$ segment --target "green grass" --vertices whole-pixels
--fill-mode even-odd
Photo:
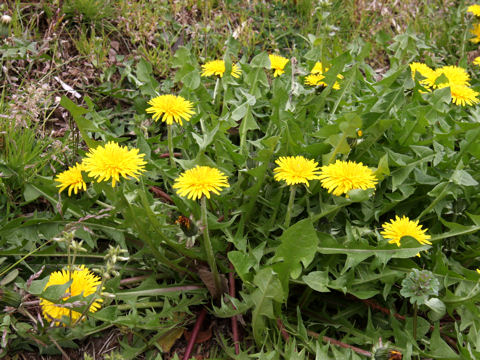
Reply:
[[[10,14],[12,22],[1,25],[0,64],[2,68],[0,110],[0,306],[9,306],[0,316],[0,358],[35,354],[48,358],[161,359],[182,359],[190,333],[203,308],[209,311],[193,354],[212,359],[367,359],[370,352],[380,359],[390,359],[393,351],[400,351],[405,359],[478,359],[478,321],[480,200],[477,189],[480,180],[479,115],[477,107],[452,105],[448,88],[425,93],[412,78],[407,63],[420,60],[435,68],[456,63],[468,69],[473,89],[479,89],[478,70],[469,62],[478,49],[468,40],[473,18],[465,13],[466,4],[443,1],[421,2],[312,1],[135,1],[64,0],[60,9],[49,1],[27,3],[18,1],[0,5],[0,13]],[[375,189],[352,191],[348,197],[330,195],[317,179],[294,190],[273,178],[276,159],[299,154],[326,166],[338,159],[361,162],[371,168],[379,181]],[[102,309],[73,326],[54,327],[41,314],[38,298],[61,302],[66,288],[44,288],[49,274],[73,264],[84,264],[103,278]],[[88,150],[112,140],[146,155],[146,171],[136,179],[122,179],[114,189],[109,182],[95,182],[84,173],[89,189],[76,195],[59,194],[55,176],[85,158]],[[177,176],[198,164],[217,167],[228,176],[229,187],[207,201],[206,206],[178,195],[172,188]],[[145,111],[148,100],[160,94],[179,94],[194,103],[195,115],[181,126],[173,124],[170,139],[165,123],[155,122]],[[423,246],[411,238],[404,238],[400,248],[381,237],[382,224],[398,215],[417,219],[431,237],[432,245]],[[242,76],[236,79],[227,74],[221,79],[200,77],[202,63],[225,58],[227,70],[233,62],[241,66]],[[232,270],[237,288],[233,296],[216,296],[213,263],[226,282]],[[317,60],[326,63],[325,88],[305,86],[304,79]],[[274,79],[267,56],[274,52],[291,59],[283,75]],[[231,319],[236,314],[240,331],[239,355],[234,346]],[[195,224],[189,232],[176,222],[181,214]],[[168,159],[170,145],[176,154],[173,167]],[[206,218],[209,238],[201,234]],[[341,90],[331,88],[339,79]]]

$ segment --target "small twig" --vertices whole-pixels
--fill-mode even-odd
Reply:
[[[161,197],[162,198],[171,204],[175,204],[174,203],[171,197],[166,193],[162,190],[156,186],[151,186],[150,189],[157,197]]]
[[[141,275],[143,276],[139,276],[128,278],[122,279],[120,280],[120,284],[123,285],[135,283],[139,282],[146,279],[152,275]]]
[[[239,315],[234,315],[231,319],[232,332],[236,355],[238,355],[240,351],[239,341],[238,328],[238,321],[237,316]],[[229,278],[229,295],[233,298],[235,298],[236,294],[235,286],[234,269],[233,265],[230,262],[229,267],[230,267]],[[236,306],[232,304],[234,309],[236,310]]]
[[[205,318],[206,314],[206,309],[204,308],[203,307],[197,319],[195,324],[189,341],[184,355],[183,360],[189,360],[197,337],[200,329]]]
[[[350,349],[358,354],[363,355],[368,357],[372,357],[372,353],[368,351],[362,349],[342,342],[338,340],[325,336],[323,336],[322,339],[324,342],[328,342],[335,345],[343,348]],[[314,332],[310,330],[307,330],[307,334],[317,339],[320,338],[320,334]]]
[[[53,337],[49,336],[49,338],[54,344],[57,348],[62,354],[63,357],[68,360],[72,360],[71,359],[67,354],[59,345],[55,340]]]

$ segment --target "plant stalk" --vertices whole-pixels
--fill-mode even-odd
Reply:
[[[168,144],[168,148],[170,163],[172,167],[176,167],[175,160],[174,162],[173,145],[172,126],[173,125],[167,125],[167,134]]]
[[[290,190],[289,202],[288,203],[286,215],[284,223],[284,228],[288,228],[290,224],[291,218],[294,202],[296,190],[296,185],[291,185]]]
[[[202,195],[201,202],[201,216],[204,227],[203,233],[204,237],[204,241],[203,243],[206,255],[207,255],[207,261],[213,274],[216,291],[216,296],[220,296],[222,292],[222,288],[219,274],[217,268],[214,254],[212,246],[209,235],[208,227],[207,212],[206,197]]]
[[[413,325],[413,335],[415,342],[417,338],[417,321],[418,305],[416,301],[414,304],[414,308]]]

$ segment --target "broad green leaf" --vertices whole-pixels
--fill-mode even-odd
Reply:
[[[469,186],[475,186],[479,184],[467,171],[463,170],[455,170],[451,178],[451,179],[454,183],[458,185]]]
[[[326,271],[313,271],[315,272],[311,272],[308,274],[303,276],[302,279],[309,287],[316,291],[321,292],[329,292],[328,285],[329,281],[328,272]]]
[[[311,219],[305,219],[298,222],[286,230],[279,239],[281,243],[276,249],[274,257],[272,261],[277,263],[273,265],[274,270],[277,272],[285,293],[288,294],[288,286],[289,278],[293,275],[297,276],[301,273],[302,263],[305,268],[313,261],[318,244],[318,238],[312,223]]]

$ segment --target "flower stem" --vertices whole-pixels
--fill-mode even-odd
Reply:
[[[296,189],[296,185],[292,185],[290,188],[290,193],[288,205],[285,219],[284,224],[284,228],[288,228],[290,224],[292,212],[295,196]]]
[[[417,319],[418,305],[416,301],[414,304],[413,327],[413,336],[415,341],[416,341],[417,335]]]
[[[206,197],[202,195],[201,202],[201,216],[204,227],[203,233],[204,237],[204,241],[203,243],[206,255],[207,255],[207,261],[209,265],[213,275],[215,284],[216,291],[216,295],[219,296],[222,292],[222,288],[219,275],[216,264],[212,246],[209,235],[208,227],[207,214]]]
[[[173,125],[167,125],[167,129],[168,147],[170,163],[172,167],[176,167],[174,160],[173,149],[172,127],[172,126]]]

